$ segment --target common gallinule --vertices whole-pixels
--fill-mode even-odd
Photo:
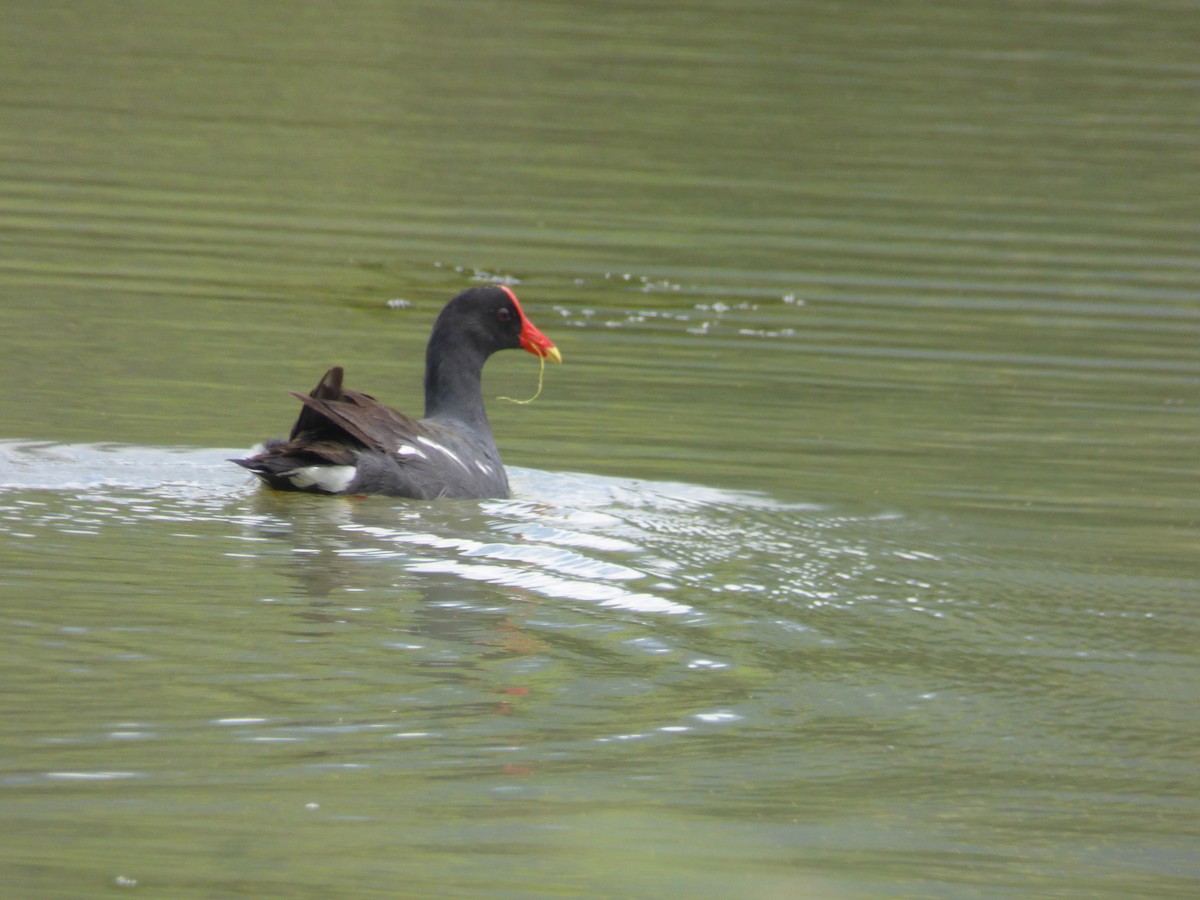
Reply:
[[[343,388],[343,368],[331,367],[308,396],[292,392],[304,405],[288,439],[271,439],[246,458],[232,460],[275,489],[330,494],[378,494],[424,499],[447,498],[507,498],[509,485],[483,404],[481,377],[485,361],[496,351],[520,347],[539,357],[561,363],[561,352],[526,317],[514,292],[504,285],[468,289],[451,300],[437,317],[426,351],[425,417],[418,420],[383,405],[368,395]]]

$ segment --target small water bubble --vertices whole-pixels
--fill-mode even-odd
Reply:
[[[734,721],[739,720],[741,716],[728,711],[716,711],[709,713],[696,713],[693,717],[701,721],[712,723]]]
[[[729,664],[707,659],[696,659],[687,664],[689,669],[707,669],[714,670],[727,668]]]

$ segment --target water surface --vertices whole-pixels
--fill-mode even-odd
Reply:
[[[17,896],[85,895],[128,886],[161,895],[1191,896],[1197,889],[1198,390],[1200,386],[1195,14],[1188,4],[769,4],[589,8],[567,3],[343,4],[337,12],[214,2],[146,3],[10,3],[0,43],[0,516],[0,615],[7,638],[0,734],[0,868]],[[346,364],[351,383],[407,410],[419,405],[422,348],[439,305],[466,285],[504,279],[566,357],[533,405],[488,404],[514,487],[513,500],[439,505],[260,493],[225,458],[286,427],[296,410],[287,389],[308,389],[330,364]],[[522,353],[489,363],[487,395],[532,395],[538,371]]]

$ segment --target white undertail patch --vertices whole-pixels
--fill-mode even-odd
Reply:
[[[331,493],[340,493],[347,489],[355,477],[356,471],[355,466],[327,466],[316,465],[293,469],[285,474],[295,488],[302,489],[316,489]]]

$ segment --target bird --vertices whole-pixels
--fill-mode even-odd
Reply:
[[[508,498],[508,480],[484,406],[481,381],[484,363],[496,351],[521,348],[545,361],[562,362],[561,352],[526,316],[514,291],[506,285],[488,285],[465,290],[447,303],[435,321],[426,351],[424,417],[416,419],[380,403],[373,396],[343,387],[344,369],[340,365],[329,369],[309,394],[289,392],[304,404],[287,440],[275,437],[253,448],[246,457],[229,460],[249,470],[271,489],[331,495],[373,494],[424,500]]]

